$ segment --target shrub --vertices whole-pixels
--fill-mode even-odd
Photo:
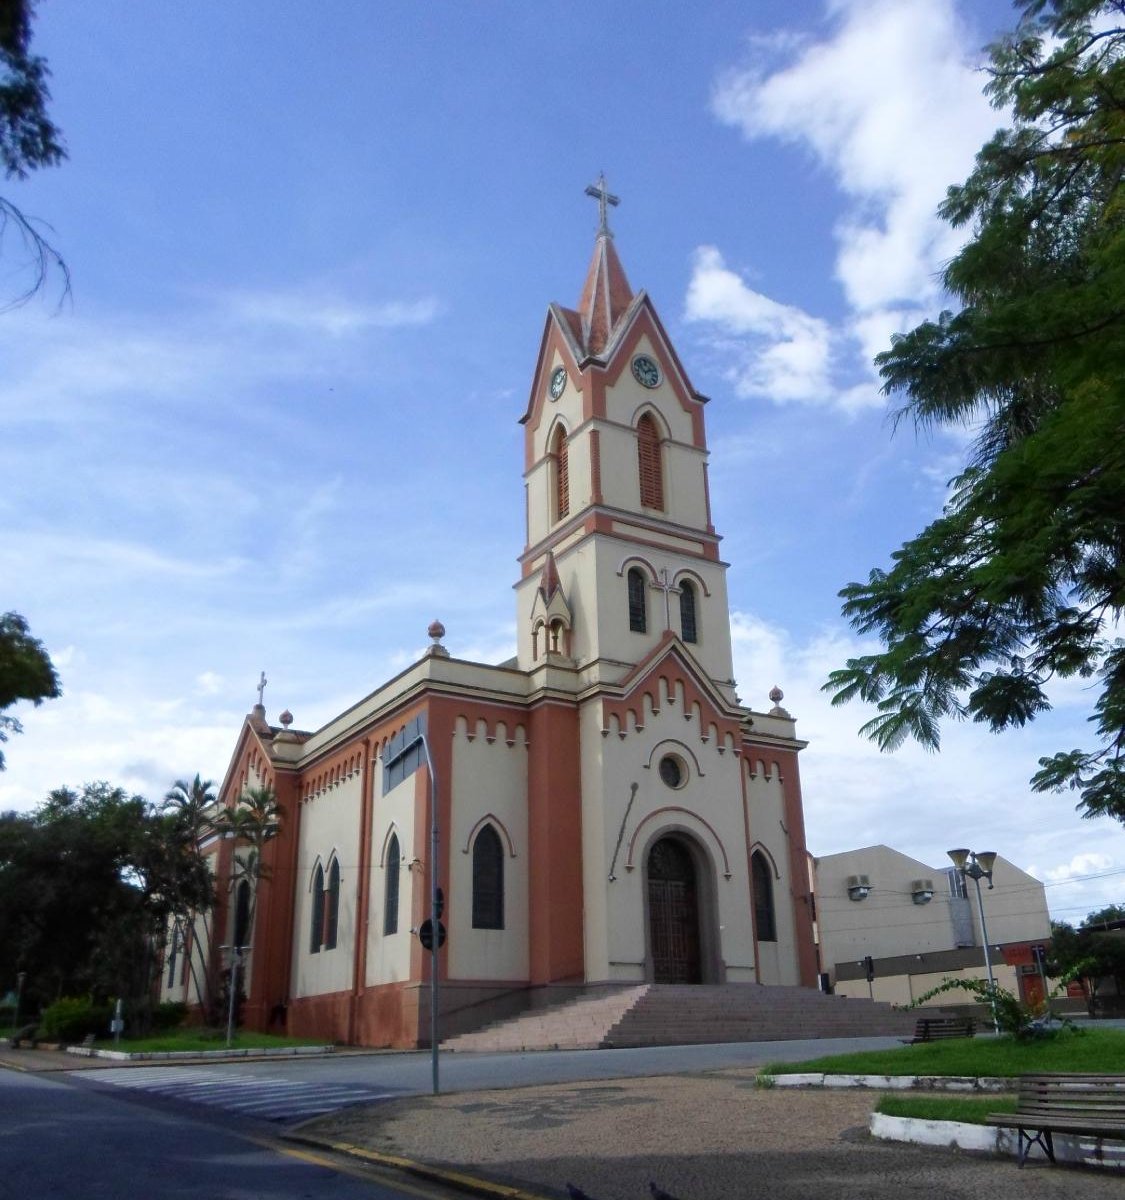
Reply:
[[[39,1036],[41,1040],[67,1043],[80,1041],[89,1034],[106,1036],[113,1011],[108,1005],[96,1004],[88,997],[64,997],[44,1009],[40,1019]]]
[[[171,1030],[177,1028],[184,1023],[187,1015],[188,1007],[184,1002],[161,1002],[153,1008],[151,1015],[151,1026],[154,1032]]]

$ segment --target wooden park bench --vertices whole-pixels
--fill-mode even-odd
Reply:
[[[975,1025],[972,1018],[942,1016],[944,1017],[922,1017],[917,1021],[912,1039],[902,1039],[908,1044],[917,1044],[947,1039],[973,1037],[975,1033]]]
[[[1125,1140],[1125,1075],[1052,1073],[1019,1076],[1017,1088],[1017,1110],[1012,1113],[994,1113],[987,1116],[987,1124],[1018,1129],[1018,1165],[1022,1167],[1033,1144],[1038,1144],[1053,1164],[1055,1160],[1052,1133],[1057,1133]]]

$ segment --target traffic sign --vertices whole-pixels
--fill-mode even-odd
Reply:
[[[418,929],[418,936],[425,950],[433,950],[433,923],[431,919],[427,918]],[[446,929],[443,923],[439,921],[437,925],[437,945],[439,949],[446,940]]]

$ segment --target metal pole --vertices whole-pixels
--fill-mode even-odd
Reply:
[[[15,1017],[15,1025],[14,1034],[18,1037],[21,1027],[20,1023],[21,1019],[22,1003],[23,992],[27,974],[24,970],[17,973],[17,987]]]
[[[980,868],[972,875],[976,887],[985,961],[990,989],[990,1000],[994,1029],[999,1035],[1000,1029],[996,1006],[995,983],[992,968],[987,929],[984,912],[982,894],[980,883]]]
[[[439,1094],[439,1058],[438,1035],[439,993],[439,920],[437,914],[438,871],[438,844],[439,840],[436,778],[427,737],[424,733],[419,735],[427,765],[430,783],[431,834],[430,857],[431,866],[430,873],[430,909],[432,933],[431,950],[431,996],[430,1027],[432,1070],[432,1091],[434,1095]]]
[[[240,961],[240,947],[232,946],[232,959],[229,984],[230,988],[228,1011],[226,1045],[229,1049],[233,1043],[233,1035],[236,999],[238,983],[238,969]]]

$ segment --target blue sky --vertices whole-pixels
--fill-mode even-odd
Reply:
[[[177,776],[221,777],[263,667],[270,716],[290,707],[299,726],[314,729],[420,654],[435,616],[454,655],[497,662],[513,652],[515,560],[523,545],[522,415],[548,301],[577,302],[598,218],[583,189],[603,170],[622,202],[612,222],[631,284],[648,289],[708,409],[713,512],[727,558],[740,696],[759,708],[776,682],[811,745],[802,758],[809,846],[817,854],[883,841],[939,867],[951,843],[995,850],[1047,881],[1052,913],[1071,920],[1123,895],[1125,832],[1117,822],[1080,820],[1067,796],[1033,797],[1025,784],[1040,754],[1082,743],[1089,696],[1079,685],[1061,689],[1051,718],[1001,738],[970,727],[948,729],[942,754],[881,755],[857,737],[861,708],[830,709],[818,687],[860,644],[839,616],[838,588],[876,566],[938,511],[967,435],[892,433],[869,361],[894,332],[941,308],[936,272],[958,245],[933,210],[1000,118],[981,99],[980,47],[1012,20],[1001,0],[796,0],[698,5],[480,2],[299,4],[283,0],[168,5],[42,0],[35,41],[53,69],[54,112],[71,158],[4,193],[48,223],[73,272],[73,296],[59,307],[57,291],[0,317],[0,608],[20,610],[54,654],[65,698],[21,713],[26,732],[8,744],[0,807],[30,808],[55,786],[105,777],[157,799]],[[7,243],[0,282],[18,285],[14,246]]]

